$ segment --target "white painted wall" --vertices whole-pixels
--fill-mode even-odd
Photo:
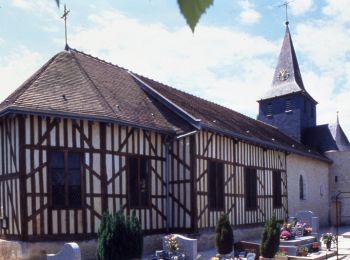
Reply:
[[[287,170],[288,192],[288,210],[289,216],[295,216],[296,212],[303,210],[309,210],[314,212],[315,216],[319,216],[320,224],[322,226],[328,225],[329,221],[329,208],[330,202],[329,197],[329,164],[321,161],[312,159],[307,157],[294,154],[287,155]],[[299,196],[299,179],[301,174],[303,175],[305,190],[304,188],[305,199],[301,200]]]
[[[334,162],[330,167],[329,183],[330,187],[330,197],[331,201],[335,201],[335,196],[340,192],[350,192],[350,151],[344,152],[335,151],[331,151],[324,154]],[[350,198],[343,199],[346,197],[350,197],[350,194],[343,194],[340,198],[341,206],[340,204],[341,211],[339,215],[350,216]],[[346,217],[341,218],[341,224],[350,224],[350,218]],[[335,181],[335,177],[337,177],[337,181]],[[335,209],[332,210],[335,212]]]

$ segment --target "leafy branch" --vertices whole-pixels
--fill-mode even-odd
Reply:
[[[214,0],[177,0],[180,11],[184,17],[189,27],[191,28],[192,32],[194,32],[196,26],[202,14],[212,5],[213,5]],[[60,5],[60,0],[55,0],[56,3],[59,8]]]

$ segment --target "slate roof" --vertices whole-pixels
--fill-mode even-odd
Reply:
[[[337,120],[337,123],[331,124],[326,124],[306,129],[303,135],[302,142],[306,145],[322,153],[329,151],[350,151],[350,145],[349,141],[340,125]]]
[[[263,146],[299,154],[328,162],[330,162],[326,157],[309,149],[281,132],[276,128],[243,115],[227,108],[170,87],[166,85],[136,74],[76,50],[71,49],[59,53],[51,59],[28,80],[4,101],[0,105],[0,115],[11,113],[21,113],[51,115],[57,115],[108,121],[175,134],[201,129],[210,130]]]
[[[275,69],[274,75],[271,88],[268,91],[262,98],[263,100],[273,98],[278,96],[282,96],[301,92],[309,97],[313,102],[317,103],[308,93],[305,88],[304,85],[299,67],[297,58],[287,22],[286,23],[286,28],[284,38],[277,65]],[[281,74],[284,70],[287,75],[286,79],[281,80]]]

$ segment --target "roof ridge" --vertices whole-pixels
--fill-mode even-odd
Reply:
[[[26,80],[16,89],[7,97],[3,100],[0,104],[0,110],[2,110],[6,109],[9,104],[10,106],[9,102],[13,103],[24,93],[28,86],[42,75],[53,61],[63,52],[60,52],[55,55],[48,61],[35,72],[30,78]],[[1,108],[2,106],[6,106],[3,108]]]
[[[165,87],[172,89],[179,92],[199,99],[215,106],[217,106],[233,112],[236,113],[236,114],[254,121],[260,122],[260,121],[248,116],[234,110],[225,106],[214,102],[187,92],[173,87],[166,84],[150,78],[134,73],[132,73],[152,81],[156,83],[158,83],[164,86]],[[277,128],[268,124],[267,125],[269,126],[277,129]]]
[[[72,54],[72,55],[79,68],[83,75],[90,83],[98,94],[103,100],[105,104],[108,108],[109,107],[113,115],[114,114],[115,114],[113,107],[111,106],[105,97],[101,92],[94,82],[90,77],[83,67],[80,63],[77,57],[76,58],[73,51]]]
[[[126,69],[126,68],[105,60],[100,58],[96,56],[94,56],[91,54],[86,53],[82,51],[69,47],[69,51],[70,50],[72,51],[88,57],[93,59],[104,64],[121,69],[128,71],[128,69]]]

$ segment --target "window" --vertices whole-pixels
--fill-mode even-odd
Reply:
[[[281,172],[279,171],[273,171],[273,206],[276,208],[280,208],[282,205],[282,183]]]
[[[299,194],[300,200],[304,200],[305,198],[304,183],[303,177],[304,176],[300,175],[299,182]]]
[[[51,181],[51,202],[53,208],[72,208],[81,207],[82,198],[81,191],[81,157],[80,153],[64,151],[55,151],[49,153],[49,170]]]
[[[273,114],[272,115],[273,111],[272,103],[268,103],[267,106],[267,114],[265,114],[269,117],[271,117]]]
[[[253,210],[257,208],[257,174],[256,169],[252,168],[245,168],[245,193],[246,209],[249,210]]]
[[[224,210],[224,168],[223,163],[210,161],[208,163],[208,181],[209,185],[208,189],[209,203],[209,209],[214,210]]]
[[[293,109],[292,104],[292,100],[291,99],[287,99],[286,102],[285,112],[289,112],[292,111],[292,107]]]
[[[129,187],[129,206],[132,208],[142,208],[149,207],[150,201],[150,169],[149,160],[145,158],[130,157],[128,160],[128,165]]]

